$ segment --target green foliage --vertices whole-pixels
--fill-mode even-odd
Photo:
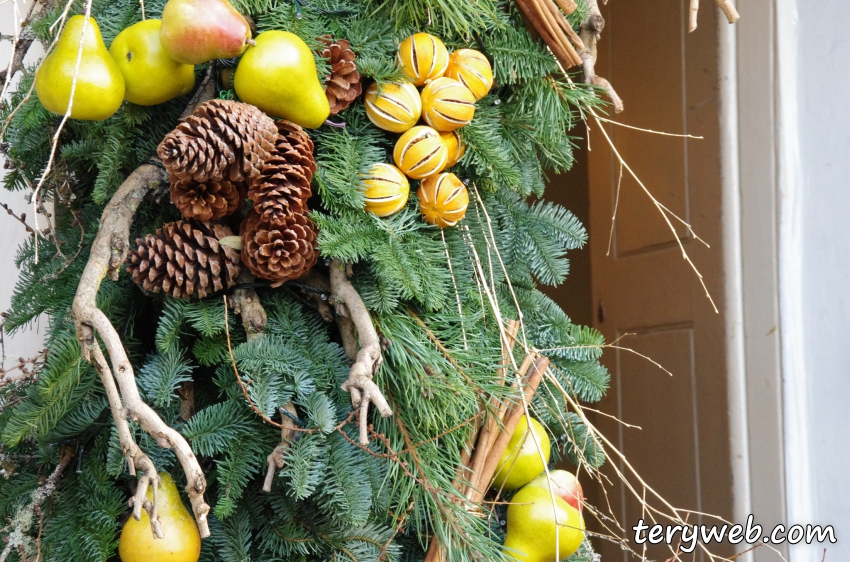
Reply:
[[[90,562],[94,560],[107,560],[116,552],[118,541],[118,518],[126,510],[126,496],[110,478],[105,469],[105,451],[108,432],[104,432],[97,439],[94,447],[83,459],[80,472],[69,470],[64,477],[60,488],[51,499],[51,511],[46,513],[42,546],[42,554],[45,560],[58,560],[70,562]]]
[[[173,348],[166,353],[150,355],[145,365],[140,368],[137,380],[140,388],[143,392],[147,401],[157,408],[166,408],[173,405],[178,399],[176,392],[181,383],[191,381],[192,366],[188,362],[182,351]]]
[[[272,290],[260,280],[255,285],[269,318],[264,335],[248,338],[235,313],[228,322],[221,294],[193,302],[144,294],[123,274],[102,283],[97,302],[121,336],[143,398],[190,443],[207,475],[212,537],[203,543],[202,561],[307,562],[341,560],[421,561],[431,536],[453,546],[453,561],[502,560],[500,531],[456,501],[453,483],[463,447],[470,441],[483,396],[512,400],[515,392],[500,383],[501,345],[497,319],[523,318],[525,343],[550,357],[553,365],[530,407],[550,433],[557,453],[594,470],[606,461],[600,441],[572,410],[568,398],[593,402],[604,396],[610,377],[599,361],[604,341],[599,331],[575,325],[536,285],[561,283],[569,271],[568,252],[584,247],[587,231],[568,210],[543,200],[547,172],[568,170],[574,160],[571,131],[588,107],[599,103],[593,89],[576,85],[561,73],[544,44],[527,33],[513,4],[496,0],[364,0],[235,0],[235,7],[255,20],[259,32],[275,28],[295,33],[317,52],[322,34],[350,40],[365,85],[406,80],[394,63],[398,41],[422,29],[439,35],[450,48],[480,48],[494,63],[496,87],[478,104],[474,121],[460,131],[467,153],[453,170],[468,186],[472,202],[459,227],[441,231],[420,220],[414,180],[407,206],[384,220],[364,211],[361,178],[376,162],[389,162],[397,136],[373,127],[360,102],[333,118],[345,128],[323,127],[311,132],[317,163],[310,214],[319,228],[320,272],[333,257],[353,266],[353,282],[368,307],[385,349],[375,380],[395,412],[389,419],[371,412],[372,445],[360,447],[349,394],[340,389],[351,368],[337,328],[326,324],[302,293],[316,290],[299,281]],[[82,458],[80,472],[68,469],[44,519],[43,560],[76,562],[113,559],[124,504],[133,486],[96,370],[81,357],[70,308],[104,207],[128,173],[154,155],[156,146],[177,121],[187,98],[148,108],[128,104],[105,122],[67,122],[42,194],[58,204],[51,236],[27,240],[15,261],[21,273],[3,329],[20,330],[45,314],[49,357],[36,382],[0,391],[13,405],[0,413],[0,435],[11,458],[22,458],[13,477],[0,485],[0,516],[13,517],[48,466],[55,466],[59,445],[74,446]],[[24,102],[35,70],[31,68],[0,110],[11,169],[3,181],[8,190],[28,189],[41,179],[59,117],[46,112],[34,95]],[[91,6],[107,44],[124,28],[141,19],[141,5],[133,0],[95,0]],[[284,466],[274,474],[271,493],[260,491],[269,453],[280,443],[281,431],[261,418],[281,422],[280,406],[293,401],[296,427],[283,447]],[[144,200],[132,222],[131,241],[180,216],[158,193]],[[131,422],[132,436],[158,467],[184,479],[173,453]],[[50,27],[64,8],[47,4],[30,26],[39,41],[50,42]],[[196,414],[184,421],[177,389],[192,381]],[[145,2],[147,17],[158,17],[165,0]],[[587,544],[571,561],[583,562],[593,555]],[[583,1],[569,21],[576,26],[587,8]],[[318,51],[315,58],[320,76],[330,70]],[[228,223],[236,229],[239,212]]]

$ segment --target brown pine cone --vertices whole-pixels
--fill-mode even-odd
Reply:
[[[277,131],[274,121],[254,106],[229,100],[210,100],[203,104],[160,143],[157,153],[171,174],[185,180],[200,182],[211,180],[245,181],[253,178],[273,150]]]
[[[331,74],[325,78],[325,92],[329,102],[331,115],[335,115],[349,107],[354,100],[362,93],[361,78],[355,63],[356,54],[351,50],[349,41],[343,39],[335,40],[330,36],[323,36],[318,39],[326,45],[320,54],[328,60],[331,67]]]
[[[275,145],[276,150],[271,157],[284,157],[290,164],[304,167],[304,173],[309,184],[317,168],[316,162],[313,154],[314,144],[305,130],[299,126],[288,121],[281,120],[276,122],[278,129],[278,134]]]
[[[251,213],[243,222],[240,228],[242,239],[242,260],[257,277],[276,282],[271,286],[276,287],[287,281],[296,279],[308,271],[318,261],[317,237],[315,226],[304,214],[297,213],[286,216],[282,224],[274,225],[263,221],[259,214]]]
[[[261,175],[256,178],[248,192],[248,196],[254,203],[254,210],[264,222],[269,222],[275,224],[282,224],[286,217],[295,213],[302,214],[307,211],[307,200],[312,195],[309,182],[303,173],[303,168],[285,163],[275,166],[265,166]]]
[[[209,180],[205,182],[196,182],[192,180],[181,180],[176,177],[171,177],[170,194],[172,201],[185,218],[204,222],[216,220],[231,214],[237,210],[246,196],[247,189],[244,182],[238,182]]]
[[[277,122],[279,130],[275,152],[266,162],[260,174],[252,182],[247,196],[254,202],[254,211],[260,215],[262,220],[274,224],[281,224],[287,216],[293,213],[303,213],[307,211],[306,202],[312,194],[310,188],[310,181],[316,168],[316,164],[312,154],[313,144],[308,135],[297,125],[284,121]]]
[[[220,238],[233,235],[230,229],[220,224],[206,225],[180,221],[165,224],[153,234],[148,234],[144,239],[136,239],[138,249],[129,251],[127,269],[135,282],[141,285],[143,289],[156,293],[161,291],[176,298],[204,298],[209,294],[233,286],[240,271],[240,252],[219,243]]]

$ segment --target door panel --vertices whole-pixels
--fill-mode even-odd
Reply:
[[[603,416],[595,416],[598,426],[623,452],[644,480],[677,508],[713,513],[728,519],[732,516],[731,471],[726,385],[724,322],[721,314],[715,313],[691,267],[685,262],[673,234],[655,206],[626,172],[623,176],[612,250],[606,256],[620,168],[600,131],[592,126],[588,159],[590,204],[590,239],[595,325],[608,339],[653,359],[670,371],[672,377],[636,353],[611,349],[602,357],[612,374],[612,388],[599,409],[641,429],[626,427]],[[665,137],[606,124],[606,130],[627,162],[662,204],[692,224],[697,234],[712,246],[710,250],[691,237],[680,223],[675,226],[677,234],[702,275],[718,309],[723,311],[722,226],[718,79],[718,10],[710,3],[702,7],[698,32],[686,34],[687,0],[615,1],[602,8],[606,23],[600,48],[599,73],[610,80],[625,102],[626,112],[614,118],[630,125],[661,131],[702,135],[704,140]],[[609,469],[608,502],[627,535],[642,516],[641,504]],[[617,544],[596,540],[603,561],[628,560],[627,553]],[[647,557],[664,560],[672,555],[667,547],[651,547]],[[591,490],[588,497],[598,505],[606,504],[599,490]],[[729,549],[714,544],[713,552],[728,555]],[[630,544],[640,554],[643,547]],[[694,515],[688,521],[701,522]],[[632,482],[640,494],[640,484]]]

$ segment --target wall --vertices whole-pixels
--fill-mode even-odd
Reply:
[[[0,209],[0,270],[4,272],[0,285],[0,310],[8,310],[17,276],[14,264],[14,259],[18,248],[28,235],[23,225]],[[33,357],[43,346],[43,334],[46,327],[46,321],[42,319],[26,330],[22,330],[10,337],[5,337],[5,366],[15,363],[18,357]],[[21,17],[25,14],[29,1],[12,0],[7,2],[0,2],[0,34],[11,35],[14,31],[15,22],[20,20],[15,15],[15,5]],[[9,192],[0,187],[0,202],[6,204],[18,214],[26,213],[29,222],[32,226],[32,206],[28,201],[27,194],[23,192]],[[10,58],[12,51],[11,42],[3,40],[0,44],[0,56],[4,69]],[[24,62],[33,64],[40,55],[40,50],[33,47]],[[5,175],[5,171],[0,167],[0,179]],[[6,162],[1,156],[0,161]]]
[[[780,287],[783,322],[783,369],[785,378],[786,464],[789,523],[834,525],[840,542],[834,545],[791,546],[791,562],[821,561],[824,546],[828,547],[827,562],[850,561],[850,488],[847,484],[847,472],[850,467],[850,356],[846,324],[850,313],[850,231],[847,227],[850,205],[847,179],[850,175],[850,110],[845,93],[850,85],[850,11],[843,0],[777,0],[779,46],[776,55],[786,63],[779,66],[780,84],[785,96],[780,117],[782,146],[780,164],[782,199],[781,218]]]

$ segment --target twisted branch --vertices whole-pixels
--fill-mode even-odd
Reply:
[[[608,80],[596,74],[595,69],[597,58],[597,45],[605,23],[598,6],[598,0],[588,0],[589,16],[587,20],[581,24],[579,34],[583,47],[579,49],[579,55],[582,61],[585,83],[594,85],[603,89],[612,101],[615,113],[620,113],[625,109],[622,101]]]
[[[83,357],[94,364],[104,386],[119,437],[119,441],[131,475],[141,472],[136,492],[130,502],[133,508],[133,516],[138,520],[144,507],[149,512],[153,534],[160,539],[163,535],[158,515],[157,489],[160,482],[155,465],[136,443],[128,422],[134,421],[157,442],[160,447],[173,449],[187,477],[187,492],[201,537],[208,537],[210,533],[207,516],[210,509],[203,497],[206,486],[205,476],[190,446],[183,436],[169,426],[140,397],[132,367],[119,335],[107,317],[97,306],[97,297],[101,283],[106,276],[116,281],[129,249],[128,239],[130,225],[139,206],[146,195],[167,180],[164,171],[152,164],[144,164],[131,173],[113,196],[105,209],[73,302],[72,310]],[[209,71],[183,115],[189,115],[198,104],[214,96],[214,84]],[[149,486],[153,486],[153,503],[146,501],[145,496]],[[108,362],[101,348],[101,341],[109,356]]]
[[[373,381],[373,376],[383,361],[380,341],[368,311],[359,294],[350,282],[348,268],[339,259],[333,259],[330,266],[330,286],[341,334],[346,351],[353,360],[348,380],[342,385],[342,389],[350,393],[353,407],[359,410],[359,440],[362,445],[368,445],[368,406],[371,401],[383,417],[389,417],[393,413],[386,399]],[[353,354],[357,340],[359,339],[359,350]]]
[[[129,426],[129,420],[136,422],[153,437],[159,446],[173,449],[187,477],[187,491],[201,536],[209,536],[207,517],[210,508],[202,498],[207,484],[203,472],[187,441],[176,431],[165,423],[140,397],[131,364],[119,335],[107,317],[97,306],[96,301],[101,282],[107,275],[115,281],[127,255],[130,223],[144,196],[166,179],[161,169],[154,165],[147,164],[139,167],[123,183],[104,210],[87,265],[82,275],[72,307],[76,331],[84,358],[93,363],[103,383],[118,432],[122,450],[127,460],[130,473],[142,472],[135,495],[131,501],[135,519],[139,520],[148,486],[154,486],[154,502],[150,509],[152,531],[157,538],[163,536],[157,512],[157,496],[158,478],[155,464],[136,444]],[[101,349],[98,335],[109,356],[108,363]]]

